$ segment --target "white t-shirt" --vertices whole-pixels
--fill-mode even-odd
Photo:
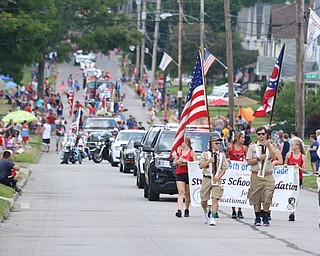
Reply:
[[[46,123],[42,126],[44,127],[42,138],[45,139],[50,139],[51,129],[51,125]]]

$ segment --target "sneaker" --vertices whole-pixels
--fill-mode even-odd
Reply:
[[[208,215],[208,213],[204,213],[203,216],[203,223],[206,224],[208,223],[208,218],[209,220]]]
[[[266,215],[264,216],[263,217],[263,226],[269,226],[270,224],[268,218],[268,216]]]
[[[215,218],[210,218],[210,226],[216,226],[216,223]]]
[[[290,213],[289,216],[289,221],[295,221],[295,214],[294,213]]]
[[[233,211],[232,214],[232,219],[236,219],[237,218],[237,214],[236,211]]]
[[[182,213],[181,210],[178,209],[175,215],[177,216],[175,217],[181,218],[182,217]]]
[[[184,213],[184,217],[189,217],[189,209],[185,209]]]
[[[254,224],[254,226],[261,226],[261,219],[259,218],[257,219],[255,219]]]
[[[242,213],[242,211],[238,211],[237,217],[240,219],[243,219],[244,217]]]
[[[214,218],[219,218],[218,212],[217,211]]]

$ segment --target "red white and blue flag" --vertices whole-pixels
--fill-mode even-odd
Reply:
[[[184,141],[185,136],[186,132],[186,126],[195,120],[204,117],[208,117],[206,102],[206,95],[204,85],[204,79],[202,66],[203,64],[200,51],[197,57],[196,65],[193,72],[192,79],[184,108],[181,114],[181,116],[178,129],[176,133],[172,148],[171,147],[170,157],[172,156],[173,152],[175,152]]]
[[[214,62],[216,59],[216,57],[208,51],[209,50],[204,49],[204,76],[203,74],[204,78],[207,74],[211,66]]]
[[[262,100],[262,105],[254,112],[253,116],[258,117],[262,117],[266,116],[266,113],[271,111],[274,105],[274,101],[276,94],[278,90],[278,84],[280,76],[281,69],[283,58],[285,48],[284,44],[281,50],[276,63],[270,76],[267,88],[266,89],[265,93]]]

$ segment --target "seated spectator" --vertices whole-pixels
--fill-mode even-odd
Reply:
[[[3,157],[4,158],[0,159],[0,183],[6,186],[8,186],[14,189],[19,192],[21,192],[21,188],[19,187],[17,183],[19,175],[20,167],[19,165],[15,164],[11,161],[12,153],[10,150],[5,150],[3,154]]]

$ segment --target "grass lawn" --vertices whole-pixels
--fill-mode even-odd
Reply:
[[[6,218],[5,217],[7,208],[9,207],[10,203],[8,201],[0,199],[0,219]]]
[[[29,140],[29,146],[30,144],[31,148],[24,148],[25,151],[21,154],[16,154],[16,162],[19,164],[34,164],[39,157],[41,151],[41,147],[42,141],[40,137],[34,135],[30,135]]]

